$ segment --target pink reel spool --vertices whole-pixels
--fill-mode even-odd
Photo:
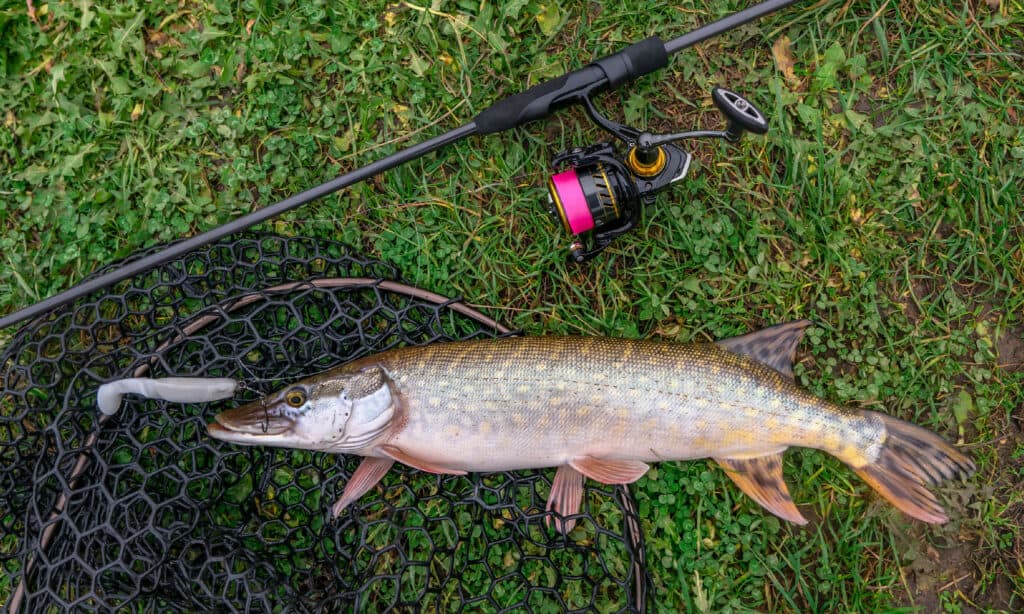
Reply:
[[[570,169],[551,176],[549,186],[551,196],[567,231],[573,234],[579,234],[594,228],[595,223],[575,169]]]

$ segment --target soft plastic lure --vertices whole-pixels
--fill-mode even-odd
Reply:
[[[235,380],[228,378],[169,377],[156,379],[148,378],[128,378],[114,381],[100,386],[97,392],[97,404],[101,413],[108,416],[117,413],[125,394],[135,394],[150,398],[174,402],[191,403],[208,402],[226,399],[234,395],[239,383]]]

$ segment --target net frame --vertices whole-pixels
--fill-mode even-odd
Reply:
[[[0,354],[0,569],[8,578],[5,611],[105,609],[264,611],[406,610],[555,611],[645,611],[649,584],[636,505],[627,488],[603,486],[588,480],[576,529],[567,537],[546,528],[544,506],[553,470],[434,477],[397,464],[380,485],[331,523],[328,512],[360,458],[286,449],[235,446],[208,438],[204,426],[216,412],[349,360],[396,346],[515,334],[463,302],[401,284],[396,268],[329,241],[248,233],[202,248],[22,327]],[[101,417],[96,407],[96,387],[117,378],[146,376],[234,377],[244,384],[236,399],[214,403],[180,404],[127,396],[118,415]]]

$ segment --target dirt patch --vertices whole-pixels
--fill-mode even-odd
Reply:
[[[970,550],[967,546],[938,550],[930,545],[925,545],[923,556],[913,561],[907,574],[907,584],[909,588],[906,602],[915,606],[923,612],[938,612],[942,610],[939,594],[943,591],[954,586],[961,590],[964,585],[974,582],[971,573],[960,573],[971,567],[969,554]]]
[[[900,605],[913,605],[921,612],[939,612],[943,610],[940,594],[949,591],[958,592],[959,612],[966,614],[990,611],[1007,611],[1013,599],[1013,586],[1006,575],[996,575],[992,582],[987,583],[980,581],[977,561],[972,546],[962,546],[956,548],[939,551],[929,548],[936,558],[936,563],[941,565],[945,573],[921,572],[907,574],[907,582],[911,592]]]
[[[920,307],[922,301],[928,301],[935,291],[937,283],[929,276],[911,276],[909,284],[909,291],[907,291],[902,281],[895,274],[890,280],[889,287],[882,290],[888,293],[893,304],[897,306],[902,312],[908,323],[916,329],[924,322],[924,316]]]
[[[985,445],[992,448],[985,455],[996,460],[983,476],[973,477],[967,485],[943,490],[957,502],[947,508],[951,510],[964,509],[965,518],[953,518],[944,537],[931,535],[926,527],[915,525],[904,537],[909,559],[904,568],[907,591],[896,591],[899,604],[916,607],[922,612],[942,612],[942,595],[946,594],[960,606],[959,612],[969,613],[988,611],[1019,611],[1024,605],[1024,594],[1011,578],[1019,572],[1019,561],[1024,560],[1024,503],[1009,504],[997,517],[987,517],[980,522],[976,516],[990,512],[994,500],[997,510],[1002,502],[1011,501],[1024,485],[1024,458],[1014,458],[1024,441],[1018,430],[1006,424],[1007,435]],[[979,456],[984,452],[977,450],[974,455]]]
[[[1000,369],[1004,369],[1010,372],[1024,370],[1024,327],[1017,326],[1009,329],[996,341],[996,348],[997,363]]]

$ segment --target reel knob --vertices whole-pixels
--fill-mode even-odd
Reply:
[[[741,136],[743,131],[748,131],[757,134],[763,134],[767,132],[769,125],[763,113],[754,105],[739,94],[720,87],[714,87],[711,92],[713,102],[727,119],[726,137],[731,141],[737,141]]]

